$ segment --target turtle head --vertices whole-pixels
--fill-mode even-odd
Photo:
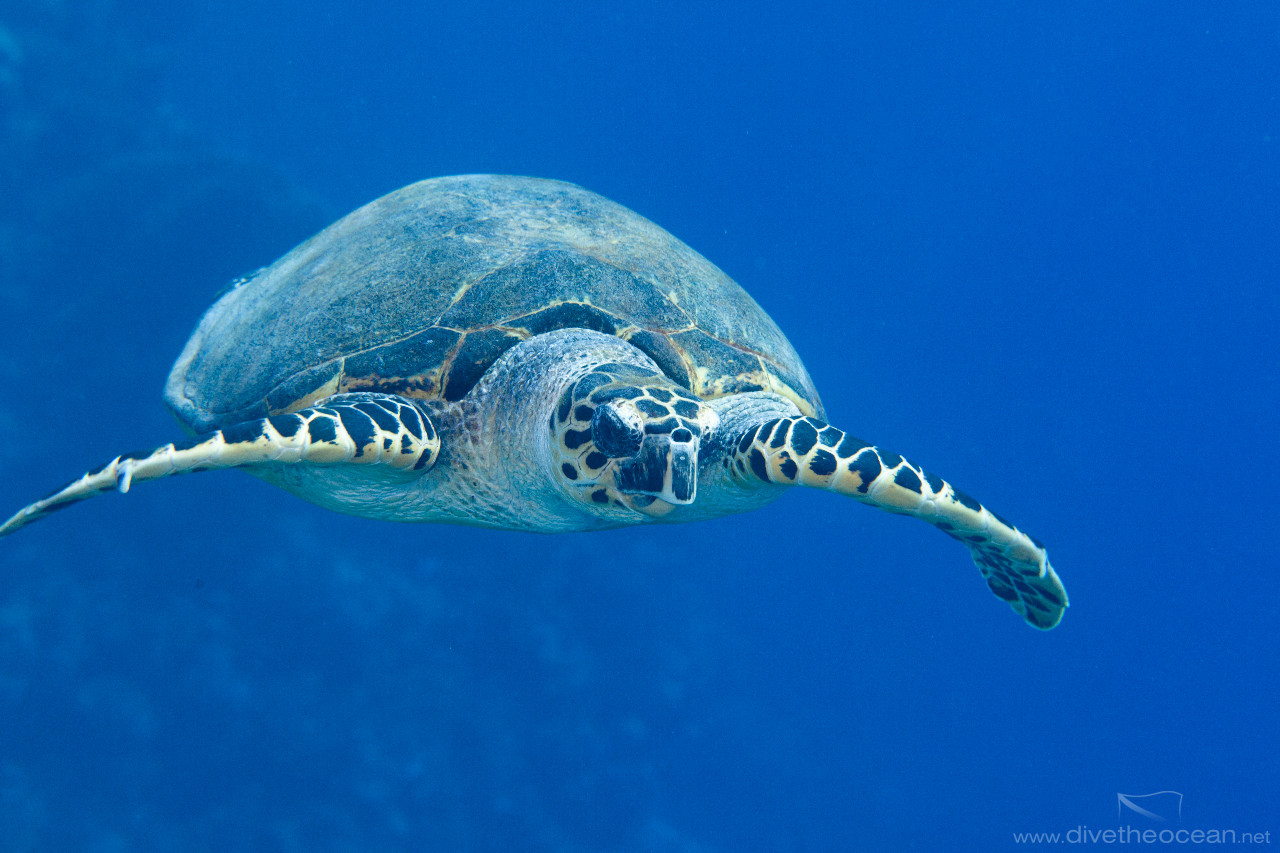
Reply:
[[[677,505],[691,504],[696,496],[700,443],[706,433],[720,422],[714,411],[693,394],[676,385],[660,373],[648,373],[629,365],[607,364],[596,368],[565,391],[551,420],[554,454],[562,484],[576,500],[595,506],[618,505],[652,516],[661,516]]]

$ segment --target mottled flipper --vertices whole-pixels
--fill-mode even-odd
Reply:
[[[357,393],[338,395],[299,412],[244,422],[148,451],[125,454],[17,512],[0,527],[1,537],[57,510],[106,491],[127,492],[134,482],[153,480],[177,474],[227,468],[301,463],[322,464],[382,464],[408,472],[425,472],[435,463],[440,447],[439,435],[428,417],[409,401],[392,395]]]
[[[896,454],[881,450],[817,419],[796,417],[772,420],[742,435],[730,464],[734,476],[740,480],[757,480],[770,483],[804,485],[831,490],[891,512],[912,515],[927,521],[966,545],[992,591],[1034,627],[1046,630],[1057,626],[1069,601],[1042,545],[955,487]]]

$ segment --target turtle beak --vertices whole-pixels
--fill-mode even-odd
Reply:
[[[685,429],[678,429],[670,434],[646,435],[638,453],[630,459],[618,463],[615,482],[621,493],[632,495],[647,495],[674,505],[688,505],[696,498],[698,448],[698,438]]]

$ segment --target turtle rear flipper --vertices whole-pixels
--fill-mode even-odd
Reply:
[[[408,400],[390,394],[352,393],[335,396],[297,412],[248,421],[147,451],[124,454],[17,512],[0,527],[0,536],[7,535],[37,519],[82,500],[107,491],[127,492],[133,483],[206,470],[304,463],[325,465],[348,464],[384,464],[413,476],[431,469],[441,448],[438,433],[428,417]]]
[[[968,547],[989,588],[1034,627],[1047,631],[1059,623],[1068,604],[1067,594],[1054,570],[1042,545],[958,489],[902,457],[873,446],[813,417],[782,417],[749,429],[739,440],[730,467],[736,479],[788,485],[803,485],[827,489],[891,512],[911,515],[929,522]]]

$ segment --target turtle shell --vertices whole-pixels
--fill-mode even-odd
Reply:
[[[624,207],[574,185],[551,180],[501,176],[460,176],[421,181],[385,196],[349,214],[265,268],[238,281],[207,312],[170,373],[165,400],[187,427],[200,432],[244,420],[299,409],[325,396],[346,391],[377,391],[426,400],[460,401],[504,350],[533,335],[572,326],[622,337],[649,355],[672,380],[707,399],[737,392],[770,390],[790,398],[805,414],[822,416],[822,404],[798,355],[770,317],[726,274],[666,231]]]

